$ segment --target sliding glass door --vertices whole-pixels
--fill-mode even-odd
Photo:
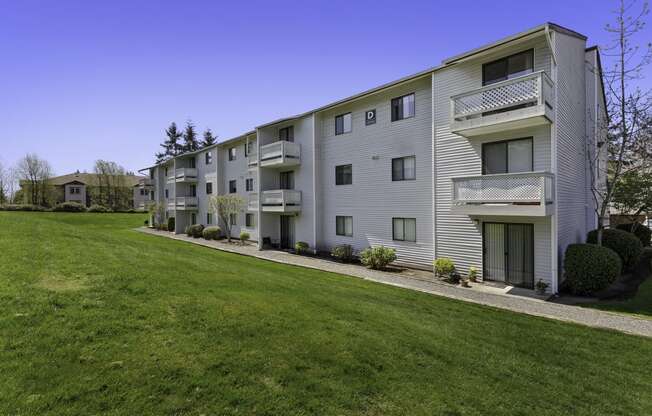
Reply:
[[[483,250],[484,278],[520,287],[533,288],[534,278],[534,228],[532,224],[491,223],[487,222],[483,224]]]

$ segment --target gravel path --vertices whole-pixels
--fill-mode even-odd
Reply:
[[[322,259],[295,255],[281,251],[271,250],[260,251],[253,245],[241,246],[233,244],[229,245],[220,241],[208,241],[142,227],[136,230],[141,232],[188,242],[233,253],[245,255],[285,264],[305,267],[357,277],[376,282],[465,301],[532,315],[594,327],[609,329],[640,336],[652,337],[652,320],[642,319],[630,316],[574,306],[553,303],[538,299],[501,293],[492,293],[482,289],[477,290],[450,285],[442,282],[417,279],[393,273],[371,270],[358,265],[338,263]]]

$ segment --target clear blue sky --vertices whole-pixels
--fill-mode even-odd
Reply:
[[[438,64],[442,59],[550,20],[588,35],[590,44],[604,44],[607,39],[603,29],[616,2],[603,0],[593,1],[551,0],[541,3],[526,1],[461,2],[411,1],[252,1],[230,2],[206,1],[57,1],[0,0],[0,161],[9,166],[26,153],[34,151],[51,162],[57,175],[83,169],[91,170],[95,159],[114,160],[132,171],[150,165],[164,135],[163,129],[172,121],[182,124],[190,117],[201,131],[208,126],[223,140],[279,117],[298,113]]]

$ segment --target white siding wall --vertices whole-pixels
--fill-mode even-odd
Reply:
[[[558,272],[561,276],[563,255],[568,244],[584,242],[586,235],[586,210],[588,203],[588,197],[586,177],[586,137],[585,48],[585,41],[555,31],[554,44],[557,60],[557,84],[556,156],[557,164],[556,171],[558,263]]]
[[[320,222],[318,248],[325,251],[338,244],[351,244],[357,251],[373,245],[383,245],[397,249],[398,262],[423,267],[431,267],[433,255],[432,238],[432,219],[431,98],[430,77],[404,84],[382,93],[321,113],[318,120],[318,177]],[[417,243],[392,241],[392,217],[416,218],[417,228]],[[391,122],[390,99],[415,92],[415,118]],[[392,181],[392,158],[416,155],[416,181]],[[335,185],[335,165],[352,164],[353,185]],[[337,215],[353,217],[353,237],[336,236],[335,219]],[[352,132],[336,136],[334,116],[352,111]],[[365,125],[365,111],[376,108],[377,114],[377,123],[369,126]]]
[[[551,166],[551,156],[550,127],[546,126],[469,139],[450,133],[450,97],[482,86],[482,64],[509,55],[532,48],[535,52],[534,71],[544,70],[550,73],[551,63],[550,51],[543,36],[518,47],[511,48],[508,52],[494,53],[480,59],[458,64],[434,73],[433,78],[435,154],[435,177],[436,257],[447,257],[452,259],[462,274],[467,273],[470,266],[476,266],[482,275],[482,225],[474,223],[473,219],[467,215],[454,214],[450,212],[452,185],[451,181],[453,177],[481,174],[481,144],[485,142],[530,136],[534,137],[534,170],[549,170]],[[535,259],[536,279],[551,281],[550,250],[550,220],[533,217],[508,217],[504,222],[535,224]],[[477,220],[486,220],[485,216]]]

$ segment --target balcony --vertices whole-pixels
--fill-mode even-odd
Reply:
[[[547,216],[552,215],[554,194],[553,187],[553,175],[548,172],[526,172],[522,173],[513,173],[460,177],[452,179],[452,212],[470,215],[503,215],[526,216]]]
[[[261,167],[285,167],[299,165],[300,163],[300,145],[292,142],[284,141],[279,141],[260,147],[260,157],[258,162]]]
[[[197,168],[177,168],[175,171],[175,182],[197,182]]]
[[[277,212],[281,213],[298,212],[301,210],[301,192],[294,190],[270,190],[268,191],[263,191],[261,200],[262,210],[264,212]]]
[[[197,197],[187,196],[189,197],[175,197],[175,209],[180,210],[198,210],[198,201]]]
[[[534,73],[503,81],[489,85],[451,97],[451,132],[466,137],[471,137],[510,130],[548,124],[553,121],[553,104],[554,84],[545,72],[540,71]]]
[[[252,211],[257,211],[259,202],[258,199],[258,194],[256,193],[250,193],[248,197],[247,206],[247,210]]]

